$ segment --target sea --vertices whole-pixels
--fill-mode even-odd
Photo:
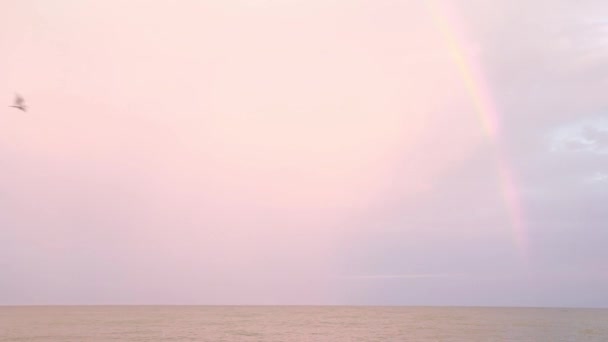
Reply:
[[[275,341],[330,341],[334,342],[349,341],[608,341],[608,309],[445,307],[288,306],[13,306],[0,307],[0,341],[80,342],[87,341]]]

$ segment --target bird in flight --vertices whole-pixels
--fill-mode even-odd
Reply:
[[[16,108],[21,110],[24,112],[26,112],[27,107],[25,106],[23,97],[18,94],[16,94],[14,102],[14,104],[8,107]]]

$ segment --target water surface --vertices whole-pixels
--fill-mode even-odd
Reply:
[[[356,341],[608,341],[608,309],[548,309],[526,308],[453,308],[431,307],[262,306],[27,306],[23,307],[0,307],[0,341],[54,341],[218,341]]]

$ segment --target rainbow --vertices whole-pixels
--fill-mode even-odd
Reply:
[[[514,175],[503,150],[499,125],[499,114],[490,92],[490,88],[482,75],[481,64],[465,53],[464,44],[465,40],[462,33],[464,30],[456,30],[457,26],[454,19],[455,16],[450,13],[435,0],[427,0],[426,3],[433,21],[441,35],[462,80],[464,86],[469,96],[481,126],[488,140],[493,146],[496,153],[496,166],[499,182],[505,205],[510,221],[514,243],[519,252],[525,257],[528,250],[528,239],[524,222],[524,212]]]

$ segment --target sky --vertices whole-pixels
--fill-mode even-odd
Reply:
[[[374,305],[430,305],[608,307],[608,209],[608,2],[599,0],[495,0],[212,0],[82,1],[4,0],[0,4],[0,97],[6,104],[0,112],[0,305],[45,304]],[[10,107],[16,92],[24,96],[28,111],[24,113]]]

